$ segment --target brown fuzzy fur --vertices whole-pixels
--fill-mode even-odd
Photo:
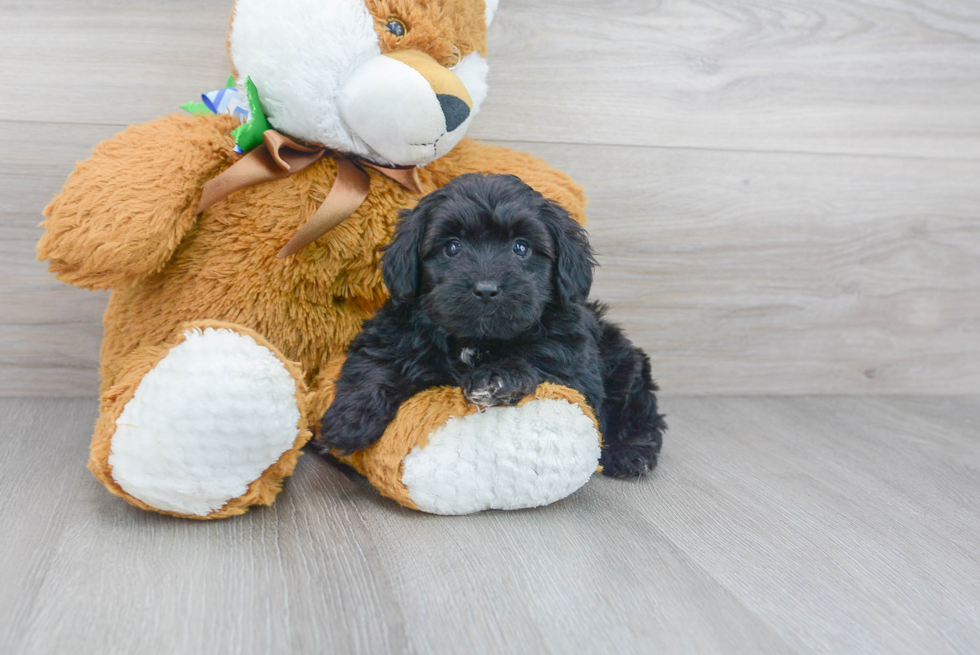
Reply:
[[[193,215],[204,183],[234,162],[231,117],[170,117],[130,128],[97,147],[92,158],[78,166],[59,195],[46,209],[46,231],[38,246],[39,256],[62,281],[91,289],[114,288],[104,319],[105,335],[102,350],[102,413],[93,441],[91,468],[109,489],[140,507],[146,506],[121,492],[108,469],[109,442],[115,421],[141,379],[195,321],[217,322],[263,338],[287,360],[298,362],[299,379],[312,385],[312,395],[332,396],[332,376],[317,376],[330,360],[342,355],[362,324],[387,298],[379,270],[380,249],[388,243],[399,210],[413,205],[416,199],[400,185],[371,169],[371,195],[352,217],[293,258],[276,259],[275,254],[318,207],[334,182],[336,161],[330,156],[294,176],[245,189],[198,216]],[[584,198],[580,188],[568,177],[530,156],[466,139],[447,155],[419,171],[425,193],[465,172],[515,173],[547,196],[568,207],[578,221],[584,221]],[[248,505],[270,503],[295,462],[295,453],[289,453],[247,493],[210,518],[242,513]],[[397,490],[399,482],[379,473],[371,479],[388,495],[411,506]],[[430,415],[451,416],[455,402],[431,398]],[[396,420],[391,434],[417,434],[418,422]],[[390,464],[373,466],[367,453],[356,460],[360,471],[392,470]],[[325,403],[314,401],[305,419],[318,420]]]
[[[484,19],[485,3],[468,0],[440,0],[425,2],[414,0],[367,0],[365,4],[374,17],[383,52],[405,49],[416,49],[426,53],[442,64],[448,66],[454,63],[454,45],[462,57],[475,51],[486,56],[486,28]],[[386,26],[391,18],[397,18],[406,25],[406,33],[400,40],[386,30]]]
[[[311,388],[309,422],[319,418],[332,396],[333,373],[326,375],[328,362],[342,356],[361,325],[387,298],[379,270],[380,249],[389,242],[399,210],[413,206],[417,199],[403,187],[372,169],[370,196],[350,218],[292,258],[276,259],[276,254],[323,202],[336,176],[336,160],[332,155],[290,177],[244,189],[195,216],[203,185],[238,159],[230,132],[238,123],[230,116],[171,116],[130,128],[99,145],[89,160],[79,164],[62,191],[46,209],[45,233],[38,246],[39,256],[62,281],[89,289],[114,289],[104,318],[105,334],[101,355],[102,413],[93,440],[91,469],[115,493],[124,495],[112,479],[107,460],[114,422],[144,374],[180,339],[188,324],[221,324],[255,336],[289,362],[297,362],[295,376]],[[456,45],[463,53],[486,50],[483,4],[456,0],[420,4],[406,0],[369,0],[368,6],[378,20],[385,48],[418,48],[445,62]],[[424,192],[432,192],[460,174],[475,172],[515,174],[584,223],[585,196],[571,178],[529,155],[465,139],[447,155],[419,170]],[[212,517],[241,513],[250,504],[271,502],[296,460],[292,450],[251,489]],[[413,402],[428,416],[448,416],[458,410],[458,399],[447,391]],[[389,43],[383,24],[390,15],[400,17],[411,30],[399,43]],[[426,440],[415,421],[398,419],[391,432]],[[359,469],[373,471],[367,453],[355,460]],[[381,475],[372,480],[386,489],[393,484]]]
[[[331,156],[293,176],[246,189],[222,201],[197,218],[193,215],[203,183],[232,163],[231,119],[224,117],[171,117],[132,127],[97,147],[91,159],[79,165],[58,197],[46,209],[46,231],[38,246],[39,256],[62,281],[92,289],[114,288],[106,314],[102,361],[103,391],[114,384],[123,358],[140,345],[161,343],[174,337],[183,323],[207,319],[237,324],[264,335],[290,359],[300,362],[308,382],[330,358],[343,354],[364,320],[387,299],[379,269],[380,249],[389,241],[399,210],[414,204],[415,198],[397,183],[371,169],[371,194],[355,214],[295,257],[276,259],[276,253],[320,205],[333,183],[337,163]],[[568,207],[579,221],[584,220],[582,191],[570,178],[529,155],[466,140],[447,155],[419,171],[424,191],[430,192],[464,172],[514,173],[547,196]]]

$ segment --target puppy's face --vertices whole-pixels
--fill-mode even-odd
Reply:
[[[445,202],[433,210],[428,223],[422,249],[422,286],[427,309],[447,331],[458,336],[493,339],[510,339],[533,326],[541,316],[547,302],[552,299],[552,265],[554,245],[534,206],[513,200],[494,205],[456,200]]]
[[[420,296],[425,309],[446,331],[459,337],[510,340],[535,325],[549,303],[576,302],[587,298],[592,276],[591,252],[583,230],[563,211],[514,176],[488,176],[475,174],[458,177],[453,182],[422,200],[416,209],[403,216],[383,263],[385,281],[396,303]]]

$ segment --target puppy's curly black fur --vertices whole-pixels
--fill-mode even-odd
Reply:
[[[648,357],[628,340],[619,327],[604,320],[605,307],[588,301],[595,263],[585,231],[558,206],[513,176],[471,174],[462,176],[421,200],[414,210],[403,212],[392,242],[383,257],[383,277],[392,297],[353,341],[337,385],[336,399],[324,416],[317,446],[323,453],[333,449],[349,452],[367,447],[379,439],[403,401],[426,388],[443,385],[460,386],[471,403],[487,406],[514,404],[546,380],[577,389],[597,411],[603,438],[601,462],[605,474],[616,477],[641,476],[655,466],[666,426],[658,410]]]

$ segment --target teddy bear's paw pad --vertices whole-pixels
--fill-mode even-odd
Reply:
[[[273,352],[233,329],[192,329],[143,379],[116,422],[109,459],[113,477],[125,492],[157,509],[187,515],[206,516],[246,493],[248,487],[292,448],[298,436],[300,415],[296,397],[296,385],[289,371]]]
[[[518,407],[497,407],[464,417],[451,419],[432,434],[425,448],[415,447],[403,460],[402,481],[418,508],[426,512],[449,515],[467,514],[488,509],[517,509],[544,506],[566,497],[582,487],[596,470],[600,454],[600,439],[593,422],[578,406],[563,400],[537,399]]]

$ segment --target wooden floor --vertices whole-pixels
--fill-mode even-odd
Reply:
[[[93,400],[17,399],[0,400],[0,422],[6,435],[0,465],[0,526],[0,653],[441,653],[973,653],[980,652],[980,398],[668,398],[670,436],[661,466],[652,478],[638,483],[595,478],[581,491],[556,505],[534,511],[486,513],[468,517],[437,517],[413,513],[381,498],[357,475],[307,455],[276,505],[225,522],[191,522],[137,511],[108,493],[84,469],[86,439],[97,410]]]

